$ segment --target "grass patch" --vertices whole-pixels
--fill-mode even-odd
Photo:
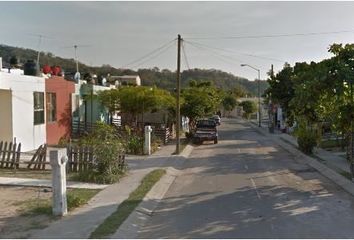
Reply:
[[[352,176],[351,173],[344,171],[340,171],[339,173],[343,176],[349,180],[352,180]]]
[[[160,179],[166,172],[164,169],[158,169],[151,172],[142,179],[141,183],[138,188],[133,191],[129,196],[129,198],[124,201],[118,206],[117,210],[113,213],[100,225],[91,233],[90,238],[104,238],[116,232],[119,227],[131,213],[139,204],[143,199],[144,197],[150,190]]]
[[[124,170],[120,171],[115,174],[102,174],[95,171],[89,170],[76,173],[71,173],[70,178],[73,181],[86,182],[90,183],[105,184],[112,184],[119,181],[122,177],[126,175],[126,168],[128,167],[124,167]]]
[[[342,140],[340,139],[336,140],[330,139],[332,140],[327,140],[321,141],[320,146],[322,148],[340,148],[342,145]]]
[[[28,215],[32,216],[35,215],[52,215],[52,198],[46,199],[39,199],[36,198],[27,200],[17,203],[16,205],[20,206],[20,211],[22,215]],[[67,202],[68,212],[87,203],[93,196],[97,194],[101,190],[91,189],[68,189],[67,194]]]

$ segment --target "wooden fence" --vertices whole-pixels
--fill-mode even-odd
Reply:
[[[89,146],[76,146],[68,145],[67,148],[67,153],[68,159],[67,168],[68,172],[79,172],[88,170],[93,168],[97,163],[97,159],[93,151],[93,147]],[[118,164],[123,168],[125,164],[125,154],[122,154],[117,157]]]
[[[94,123],[86,122],[86,123],[82,121],[74,120],[72,122],[72,136],[77,137],[84,135],[91,132],[95,127],[97,125]]]
[[[163,144],[165,144],[169,142],[171,135],[170,129],[168,128],[161,129],[155,128],[152,132],[154,135],[162,140]]]
[[[49,165],[50,163],[46,161],[47,147],[47,146],[48,145],[44,144],[40,146],[39,147],[36,151],[31,159],[28,163],[27,168],[29,169],[40,170],[44,170],[46,169],[46,165]]]
[[[11,142],[7,142],[1,141],[0,144],[0,168],[19,168],[19,163],[21,151],[21,143],[17,144],[15,141],[15,143]]]

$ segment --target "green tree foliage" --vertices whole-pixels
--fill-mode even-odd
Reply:
[[[183,103],[181,105],[181,114],[188,117],[190,120],[190,128],[194,130],[195,123],[198,118],[202,118],[206,116],[210,115],[216,112],[222,100],[221,92],[214,86],[209,82],[197,82],[191,81],[190,87],[183,89],[181,95],[183,99]]]
[[[98,96],[98,98],[105,107],[106,107],[110,114],[110,118],[112,121],[112,116],[116,111],[120,110],[119,91],[119,89],[111,89],[98,92],[97,98]]]
[[[279,104],[284,110],[286,116],[290,116],[291,114],[289,106],[289,104],[291,100],[294,96],[294,85],[292,77],[293,75],[293,69],[290,65],[286,63],[281,71],[267,80],[269,84],[269,88],[266,91],[266,95],[270,96],[271,99],[273,103]]]
[[[97,160],[97,164],[94,165],[92,169],[79,173],[78,178],[82,180],[99,183],[110,184],[117,181],[122,175],[126,168],[118,159],[119,155],[124,154],[125,150],[125,143],[122,142],[120,137],[117,134],[115,128],[107,124],[101,122],[97,122],[93,132],[84,138],[80,139],[80,144],[93,147],[94,154]]]
[[[249,118],[251,114],[257,111],[257,106],[255,102],[253,101],[246,100],[248,101],[244,101],[240,103],[240,106],[242,106],[247,118]]]
[[[113,89],[100,92],[98,96],[103,105],[112,113],[115,111],[120,110],[122,113],[131,114],[136,122],[138,114],[142,114],[144,112],[152,112],[164,109],[169,109],[175,105],[175,99],[168,91],[154,87],[138,86],[124,86],[117,89]]]
[[[222,104],[223,106],[226,111],[231,111],[237,106],[237,102],[236,98],[232,95],[228,95],[223,99]]]
[[[246,97],[247,96],[247,92],[244,87],[240,86],[242,85],[238,85],[236,86],[232,89],[230,93],[237,99],[238,98]]]
[[[354,44],[334,44],[330,46],[329,50],[334,56],[317,63],[313,62],[309,63],[296,63],[294,67],[287,65],[275,76],[269,80],[269,87],[266,91],[274,103],[279,103],[286,113],[288,118],[293,118],[298,123],[304,125],[302,131],[305,132],[315,127],[320,128],[322,123],[331,124],[332,130],[345,135],[350,131],[351,123],[354,118],[353,93],[351,88],[354,78]],[[313,137],[302,133],[303,143],[311,143],[308,145],[313,145]]]

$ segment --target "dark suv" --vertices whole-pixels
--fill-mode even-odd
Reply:
[[[198,120],[196,127],[196,130],[193,136],[193,142],[196,143],[203,143],[203,141],[214,141],[214,145],[218,143],[218,135],[216,126],[217,126],[216,122],[214,120],[206,119],[201,119],[203,120]]]

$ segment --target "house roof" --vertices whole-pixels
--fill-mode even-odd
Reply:
[[[139,77],[139,75],[125,75],[121,76],[111,76],[111,78],[118,78],[125,79],[123,78],[128,79],[135,79]]]

